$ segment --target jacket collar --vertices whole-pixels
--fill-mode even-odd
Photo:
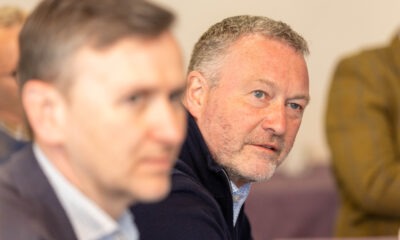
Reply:
[[[16,153],[9,159],[5,163],[10,170],[10,179],[13,183],[20,196],[25,199],[26,203],[29,203],[29,210],[38,219],[43,222],[44,226],[52,236],[58,239],[76,239],[72,226],[68,218],[55,193],[40,167],[33,153],[32,147],[31,143],[26,146]]]
[[[185,172],[191,171],[192,177],[208,190],[213,196],[219,204],[227,221],[231,224],[233,217],[232,213],[233,205],[232,195],[228,176],[223,168],[215,162],[210,153],[206,143],[200,131],[194,118],[188,112],[188,127],[187,136],[184,143],[179,157],[180,159],[176,167],[179,171],[185,168]]]
[[[206,184],[211,177],[217,175],[225,175],[223,168],[218,164],[215,161],[212,157],[207,145],[193,116],[188,112],[188,123],[187,136],[184,143],[179,157],[187,164],[189,165],[199,178],[199,179],[205,186],[209,186]],[[225,179],[228,180],[227,175]],[[213,182],[215,181],[211,178]]]

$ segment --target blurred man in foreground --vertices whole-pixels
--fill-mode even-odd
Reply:
[[[138,239],[138,234],[132,216],[126,207],[139,201],[158,201],[170,191],[170,174],[184,137],[186,114],[179,100],[185,85],[180,51],[170,29],[174,17],[171,13],[146,1],[130,0],[43,0],[29,17],[21,32],[20,44],[21,50],[18,76],[22,91],[22,102],[33,133],[33,143],[15,154],[0,167],[0,239]]]

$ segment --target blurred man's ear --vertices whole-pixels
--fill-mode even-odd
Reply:
[[[187,88],[185,94],[185,99],[184,103],[189,112],[193,115],[196,119],[200,117],[203,108],[205,104],[208,93],[209,87],[207,79],[198,71],[191,71],[187,77]]]
[[[65,121],[65,102],[64,98],[58,90],[51,84],[38,80],[29,80],[24,84],[21,95],[23,106],[25,110],[27,118],[33,131],[34,139],[50,145],[62,143],[63,142]]]

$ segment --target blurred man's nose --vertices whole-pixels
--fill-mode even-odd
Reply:
[[[179,144],[183,141],[184,136],[184,132],[186,128],[186,119],[184,111],[182,106],[177,106],[169,101],[162,101],[157,108],[153,111],[153,115],[152,117],[154,122],[153,136],[158,140],[170,144],[174,145]]]

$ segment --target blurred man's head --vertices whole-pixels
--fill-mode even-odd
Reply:
[[[16,71],[18,60],[19,49],[18,48],[18,36],[25,19],[25,15],[24,11],[16,7],[4,6],[0,8],[0,122],[8,127],[11,131],[13,133],[23,126],[23,117],[16,79]]]
[[[188,85],[185,97],[185,104],[195,119],[214,159],[225,168],[232,180],[239,186],[245,183],[267,179],[272,176],[276,168],[284,159],[292,147],[296,135],[300,125],[304,109],[308,102],[309,98],[307,66],[303,56],[308,53],[308,48],[304,39],[290,28],[287,24],[264,17],[252,16],[236,16],[225,19],[214,25],[204,33],[194,47],[189,67],[188,80]]]
[[[113,216],[118,215],[122,208],[133,201],[155,201],[166,195],[170,187],[170,173],[184,137],[185,129],[185,112],[179,101],[184,87],[183,66],[179,47],[170,31],[174,16],[169,12],[146,1],[135,0],[44,0],[30,16],[21,33],[21,60],[18,71],[22,89],[23,103],[34,134],[34,139],[43,150],[46,155],[66,177],[82,191]]]

